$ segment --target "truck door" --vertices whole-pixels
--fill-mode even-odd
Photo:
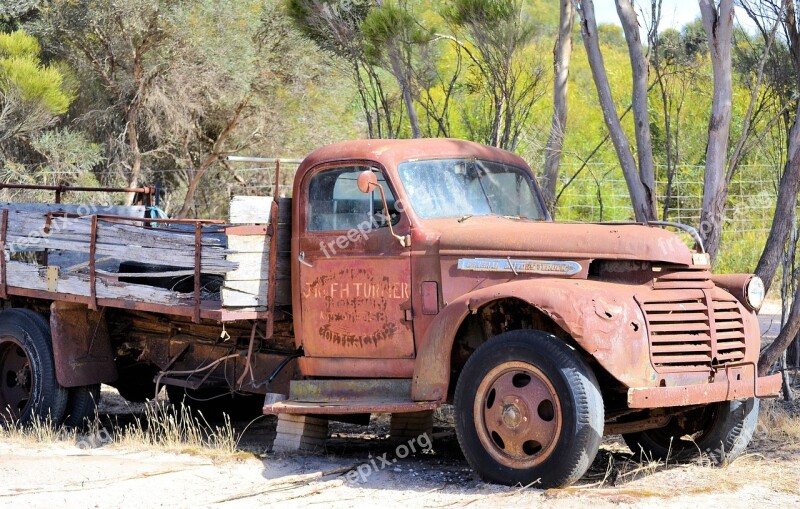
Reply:
[[[387,220],[402,234],[408,231],[407,219],[396,211],[395,195],[381,170],[368,166],[349,165],[328,167],[312,171],[305,178],[301,188],[306,195],[305,210],[301,215],[299,254],[299,278],[301,297],[301,339],[306,357],[341,358],[412,358],[415,353],[410,317],[411,303],[411,289],[410,250],[402,247],[390,234]],[[366,195],[357,189],[357,178],[364,169],[375,172],[379,183],[384,187],[390,211],[385,211],[378,190]]]

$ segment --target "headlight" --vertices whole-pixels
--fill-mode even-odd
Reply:
[[[748,282],[746,290],[746,297],[749,305],[755,310],[759,310],[763,303],[765,298],[765,289],[764,284],[761,278],[757,276],[753,276],[751,280]]]

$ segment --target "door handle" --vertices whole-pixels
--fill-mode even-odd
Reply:
[[[313,269],[313,265],[305,260],[305,253],[301,251],[299,254],[298,259],[299,263],[306,266]]]

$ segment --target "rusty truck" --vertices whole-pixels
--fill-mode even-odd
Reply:
[[[531,168],[520,157],[499,149],[453,139],[349,141],[324,147],[308,155],[297,168],[291,197],[234,197],[228,220],[179,220],[167,218],[144,200],[131,207],[62,203],[81,189],[53,185],[57,198],[50,203],[26,203],[24,186],[3,185],[16,199],[0,204],[0,405],[8,418],[24,423],[40,417],[73,425],[93,412],[100,384],[114,385],[125,398],[142,401],[164,385],[168,394],[200,405],[218,403],[276,414],[295,434],[297,448],[326,436],[317,423],[383,413],[410,423],[441,405],[452,404],[457,438],[467,461],[480,477],[496,483],[563,487],[579,479],[593,462],[603,435],[620,433],[632,450],[656,459],[703,450],[718,461],[741,454],[754,434],[760,398],[777,395],[781,377],[757,375],[760,335],[756,314],[764,299],[764,284],[752,274],[715,275],[695,229],[675,223],[567,224],[552,221]]]

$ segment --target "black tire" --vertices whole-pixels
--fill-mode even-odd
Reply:
[[[67,407],[64,420],[63,425],[70,428],[84,429],[95,419],[98,405],[100,401],[101,393],[101,388],[99,384],[70,388]]]
[[[251,419],[262,414],[264,399],[261,395],[250,395],[232,394],[229,390],[219,389],[192,389],[168,385],[166,389],[169,400],[174,405],[185,405],[195,412],[201,413],[208,420],[218,420],[227,415],[234,419]]]
[[[486,481],[509,485],[533,485],[538,488],[562,487],[578,481],[590,466],[597,452],[603,435],[604,419],[603,401],[593,372],[574,350],[558,338],[545,332],[530,330],[515,330],[498,335],[479,347],[469,358],[458,379],[454,401],[457,437],[465,457],[474,470]]]
[[[100,400],[100,383],[92,385],[67,388],[68,392],[67,404],[63,421],[63,425],[70,428],[83,428],[89,421],[95,417],[97,406]],[[44,334],[51,338],[51,330],[49,320],[39,313],[32,312],[28,312],[28,316],[33,320]]]
[[[731,461],[743,453],[751,440],[757,425],[759,409],[759,400],[754,398],[710,404],[698,409],[694,409],[672,419],[666,427],[623,435],[625,442],[633,452],[649,459],[668,460],[685,460],[694,458],[704,452],[715,464],[721,464]]]
[[[46,323],[40,315],[27,309],[15,308],[0,313],[0,381],[0,415],[24,425],[30,424],[35,420],[47,421],[57,425],[61,423],[67,405],[68,391],[59,384],[56,378],[53,352],[49,328],[43,330],[42,323]]]

